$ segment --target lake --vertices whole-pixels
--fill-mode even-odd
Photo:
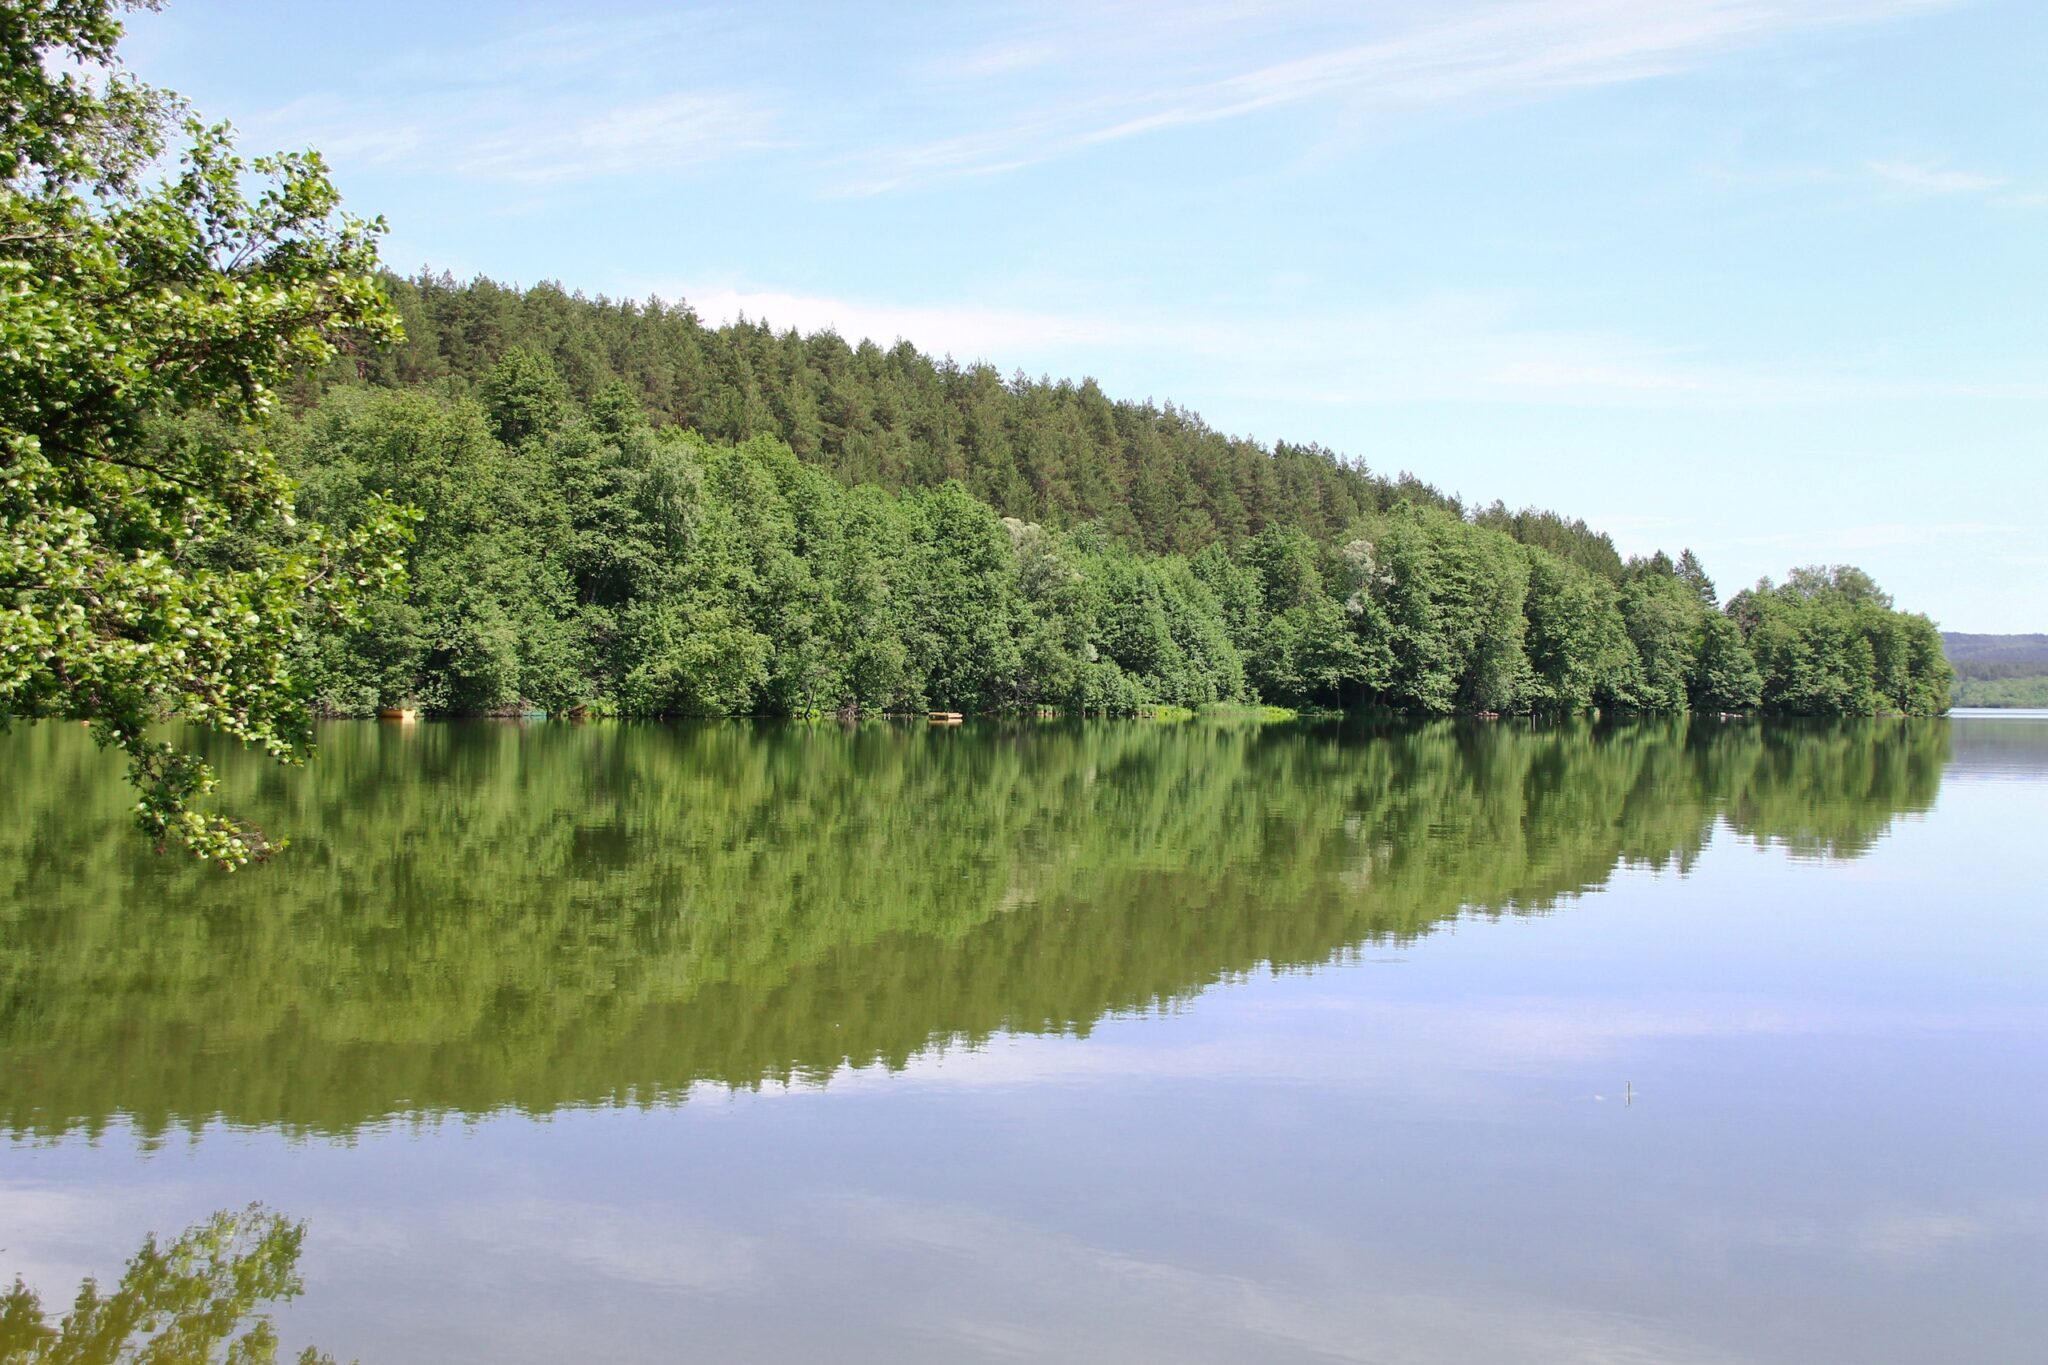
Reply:
[[[73,725],[0,735],[0,1283],[19,1273],[59,1309],[85,1274],[111,1278],[144,1238],[256,1200],[305,1222],[304,1295],[277,1314],[283,1342],[378,1361],[744,1361],[2007,1362],[2041,1358],[2048,1306],[2048,719],[2004,716],[1808,725],[1756,722],[903,725],[330,724],[306,770],[222,753],[232,805],[293,842],[277,861],[230,876],[146,851],[115,763]]]

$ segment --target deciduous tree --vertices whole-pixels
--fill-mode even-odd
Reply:
[[[115,59],[121,29],[115,0],[16,0],[0,16],[0,717],[89,720],[103,741],[127,752],[145,830],[233,868],[272,847],[264,833],[195,807],[215,778],[195,755],[151,734],[162,722],[190,722],[259,745],[286,762],[303,755],[310,735],[305,695],[288,662],[296,635],[321,615],[349,616],[361,593],[395,574],[399,519],[372,494],[348,536],[293,522],[291,492],[263,437],[279,385],[298,367],[327,362],[344,338],[390,339],[396,328],[375,273],[378,224],[345,215],[319,156],[308,152],[244,160],[225,129],[186,118],[177,99],[132,80]],[[154,172],[177,140],[184,145],[173,170]]]

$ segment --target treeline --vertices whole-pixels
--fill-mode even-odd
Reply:
[[[1991,708],[2048,708],[2048,672],[1986,677],[1967,677],[1959,679],[1954,688],[1953,701],[1956,706]]]
[[[509,351],[526,350],[550,362],[572,401],[586,405],[615,385],[636,399],[652,424],[692,429],[724,445],[770,436],[847,484],[875,484],[894,491],[934,487],[953,479],[1004,515],[1057,528],[1088,524],[1147,551],[1195,554],[1216,540],[1234,544],[1268,528],[1291,528],[1328,540],[1362,516],[1405,500],[1463,513],[1461,502],[1406,474],[1389,480],[1317,444],[1261,443],[1219,434],[1183,408],[1109,399],[1095,383],[1004,376],[991,365],[927,356],[908,343],[849,342],[830,330],[806,336],[756,320],[706,327],[686,305],[589,299],[547,283],[526,290],[424,274],[384,281],[405,328],[403,343],[356,354],[302,379],[295,394],[302,408],[339,383],[480,395],[498,361]],[[1623,566],[1610,540],[1579,522],[1535,510],[1512,513],[1497,505],[1483,515],[1497,528],[1614,578]]]
[[[2048,635],[1988,635],[1944,632],[1943,645],[1957,675],[1953,696],[1954,705],[1967,707],[2020,708],[2048,707]]]
[[[1980,634],[1944,632],[1942,638],[1945,652],[1960,679],[1993,679],[2048,676],[2048,634]]]
[[[1382,705],[1425,712],[1762,709],[1803,714],[1940,711],[1950,679],[1932,623],[1900,612],[1858,570],[1799,571],[1783,587],[1759,586],[1720,610],[1713,585],[1692,555],[1630,562],[1614,577],[1449,508],[1407,498],[1359,508],[1327,539],[1282,524],[1190,554],[1148,554],[1096,521],[1061,529],[1002,515],[956,479],[895,493],[871,483],[847,484],[769,436],[731,443],[651,419],[631,387],[615,381],[580,405],[548,358],[517,348],[502,355],[469,398],[430,388],[333,390],[293,423],[282,441],[307,517],[343,529],[384,490],[420,510],[406,599],[384,602],[358,630],[320,629],[303,640],[294,668],[324,710],[353,714],[400,702],[452,713],[575,708],[634,715],[792,714],[936,707],[961,710],[1042,707],[1119,714],[1150,706],[1261,701],[1314,708]]]

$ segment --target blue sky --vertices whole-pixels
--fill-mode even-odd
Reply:
[[[321,147],[355,210],[389,218],[388,261],[606,293],[688,299],[700,312],[894,339],[1035,374],[1097,377],[1112,395],[1177,401],[1231,433],[1321,443],[1479,500],[1556,507],[1610,531],[1625,551],[1693,546],[1726,592],[1807,561],[1854,562],[1951,630],[2048,631],[2048,29],[2039,0],[1213,0],[965,5],[300,3],[173,0],[131,20],[130,65],[241,128],[249,148]]]

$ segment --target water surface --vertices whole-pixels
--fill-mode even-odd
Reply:
[[[728,1360],[2002,1361],[2028,1359],[2048,1329],[2048,997],[2042,900],[2048,721],[1970,718],[1840,724],[961,727],[334,725],[304,772],[229,760],[233,799],[294,845],[278,862],[229,877],[139,850],[113,763],[72,726],[0,736],[0,1264],[60,1304],[83,1274],[112,1272],[143,1237],[255,1199],[307,1220],[306,1295],[279,1317],[286,1342],[377,1360]]]

